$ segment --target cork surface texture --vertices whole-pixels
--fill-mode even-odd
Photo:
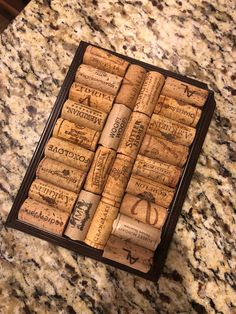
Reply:
[[[232,137],[232,130],[234,119],[232,100],[234,93],[231,81],[233,77],[230,65],[232,56],[220,37],[227,34],[227,30],[234,19],[223,8],[223,3],[215,7],[209,4],[202,6],[192,1],[188,6],[181,3],[174,4],[171,9],[165,5],[159,5],[155,1],[135,5],[123,3],[106,5],[106,12],[113,11],[112,15],[107,13],[107,19],[98,19],[99,14],[105,10],[102,4],[86,2],[82,8],[76,1],[66,4],[53,1],[48,4],[38,1],[32,1],[28,6],[1,36],[1,117],[3,130],[1,144],[1,225],[1,265],[3,269],[3,275],[0,280],[1,293],[0,300],[0,310],[6,313],[16,311],[78,313],[120,312],[141,313],[171,313],[175,312],[198,313],[233,313],[234,308],[233,295],[233,254],[232,245],[234,200],[231,195],[235,160]],[[4,227],[5,221],[53,105],[78,45],[78,37],[104,47],[208,83],[208,87],[214,90],[216,94],[217,106],[177,227],[164,269],[158,283],[152,283],[128,273],[77,254],[15,230]],[[131,37],[123,28],[124,24],[129,24],[130,29],[136,29],[135,22],[124,17],[131,12],[138,22],[142,13],[143,30],[134,32]],[[202,33],[198,30],[190,33],[187,29],[193,20],[200,25],[200,19],[210,14],[212,20],[202,28]],[[157,30],[164,21],[168,26],[165,32],[179,28],[179,34],[172,33],[172,40]],[[194,11],[192,18],[185,16],[181,18],[182,10]],[[222,46],[217,59],[212,53],[218,44]],[[45,18],[39,28],[39,15],[35,12],[40,12]],[[208,49],[209,55],[198,52],[200,47]],[[148,40],[152,45],[143,46],[138,42],[144,42]],[[227,46],[231,46],[231,37],[226,36]],[[114,29],[119,29],[123,25],[114,40]],[[52,241],[59,244],[60,240],[52,236]],[[211,39],[207,39],[206,34],[211,29]],[[186,46],[187,38],[191,39],[191,45]],[[186,29],[181,28],[181,23],[186,23]],[[216,22],[225,26],[216,28]],[[185,40],[180,40],[178,36],[185,36]],[[81,253],[87,255],[86,251],[83,247]],[[156,20],[154,16],[161,16],[160,20]],[[176,18],[168,22],[172,15]],[[177,51],[173,46],[178,43]],[[26,227],[26,232],[33,231]],[[214,35],[218,31],[221,36]],[[7,302],[11,296],[11,303]]]

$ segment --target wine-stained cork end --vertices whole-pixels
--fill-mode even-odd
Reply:
[[[69,214],[65,212],[44,204],[38,202],[32,199],[27,198],[24,202],[21,207],[18,214],[18,219],[25,222],[30,224],[39,229],[41,229],[54,234],[62,235],[66,224],[69,217]]]

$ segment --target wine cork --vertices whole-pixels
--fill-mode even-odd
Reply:
[[[49,139],[49,140],[45,147],[45,156],[63,163],[81,170],[85,172],[89,170],[90,166],[91,163],[95,153],[79,146],[60,139],[53,137]]]
[[[174,194],[174,189],[156,182],[148,178],[133,174],[132,174],[128,183],[126,190],[126,192],[130,193],[139,197],[155,203],[166,208],[168,208],[173,198]]]
[[[53,136],[67,140],[87,149],[94,151],[96,147],[100,134],[99,132],[86,127],[82,126],[61,118],[60,117],[57,121],[53,131]]]
[[[146,224],[122,214],[118,214],[118,216],[114,222],[112,230],[112,234],[124,240],[128,240],[132,243],[150,250],[153,251],[155,250],[160,242],[161,238],[161,230],[158,229],[150,225]]]
[[[146,157],[147,156],[138,155],[133,168],[133,172],[134,174],[149,178],[154,180],[162,184],[166,185],[170,187],[175,187],[177,184],[181,175],[181,169],[180,169],[175,166]]]
[[[123,59],[112,54],[102,49],[89,45],[86,49],[86,50],[83,57],[83,63],[94,67],[99,69],[116,75],[123,76],[125,76],[124,75],[129,64],[128,62]]]
[[[96,210],[90,226],[84,242],[90,246],[94,247],[94,248],[102,250],[105,246],[108,239],[111,233],[112,229],[112,225],[114,221],[117,216],[119,209],[119,208],[114,206],[108,201],[104,198],[102,198]]]
[[[125,106],[121,104],[115,103],[109,115],[100,137],[99,144],[100,144],[108,148],[113,148],[111,149],[117,150],[118,147],[122,136],[125,129],[131,113],[131,110]]]
[[[115,100],[117,103],[121,103],[133,110],[135,104],[142,86],[145,78],[146,72],[146,70],[140,66],[139,65],[131,64],[128,69],[124,78],[120,89]]]
[[[106,120],[107,115],[106,113],[96,109],[75,102],[70,100],[67,100],[64,104],[62,110],[61,116],[62,118],[70,121],[80,125],[97,131],[101,131],[102,130]]]
[[[96,109],[100,110],[104,112],[109,113],[112,107],[113,102],[115,97],[113,95],[105,93],[90,87],[74,82],[71,87],[69,93],[69,99],[71,100]]]
[[[195,127],[197,124],[200,118],[201,114],[201,109],[198,108],[188,104],[176,99],[162,95],[160,95],[160,96],[154,110],[154,113],[159,114],[176,121],[190,126]]]
[[[154,253],[149,250],[129,242],[130,241],[125,241],[114,236],[110,236],[110,237],[104,249],[103,257],[114,261],[145,273],[149,271],[153,263],[153,257]]]
[[[40,163],[37,169],[36,174],[38,178],[60,187],[71,191],[77,193],[81,190],[82,185],[85,179],[86,173],[79,170],[75,168],[69,166],[63,163],[53,160],[49,158],[44,158]]]
[[[165,81],[165,77],[161,74],[157,72],[153,71],[149,71],[146,75],[143,85],[134,107],[134,111],[140,112],[145,114],[149,116],[150,117],[151,116],[153,112],[159,97],[160,93]]]
[[[134,112],[131,115],[127,126],[122,137],[120,144],[118,148],[118,152],[127,156],[131,157],[135,159],[138,153],[140,147],[147,128],[150,120],[151,119],[142,113]]]
[[[117,202],[121,202],[123,196],[132,170],[133,164],[134,163],[133,159],[127,156],[119,154],[117,154],[116,158],[113,164],[112,168],[105,185],[104,190],[102,194],[105,198],[111,199]]]
[[[160,138],[168,140],[182,145],[189,146],[191,145],[194,139],[196,133],[196,129],[185,125],[160,115],[154,114],[153,114],[150,121],[147,131],[148,134],[156,136]]]
[[[64,229],[70,214],[66,213],[68,212],[61,211],[52,207],[38,202],[34,200],[27,198],[24,202],[19,211],[18,215],[18,219],[22,221],[26,222],[40,229],[40,230],[44,230],[58,235],[62,235]]]
[[[80,193],[75,205],[66,229],[64,234],[70,238],[74,240],[76,240],[83,241],[85,238],[90,225],[92,219],[99,203],[101,197],[98,195],[82,190]]]
[[[93,193],[101,194],[103,190],[105,184],[113,163],[116,155],[116,152],[111,149],[105,147],[99,146],[97,150],[96,151],[94,159],[90,169],[87,176],[84,187],[84,189]]]
[[[71,212],[75,202],[77,198],[77,194],[75,193],[51,184],[40,179],[35,179],[37,180],[34,180],[30,187],[29,192],[29,197],[35,200],[45,204],[62,210],[66,212]]]
[[[141,146],[139,152],[140,154],[154,159],[158,159],[167,163],[181,167],[184,165],[187,159],[189,152],[189,151],[188,147],[165,140],[148,134],[146,134],[144,138]]]
[[[121,213],[130,217],[138,220],[142,222],[153,226],[156,228],[161,229],[163,226],[165,222],[167,215],[167,209],[154,203],[142,198],[126,193],[122,201],[120,209],[120,213]]]
[[[162,94],[166,96],[174,98],[199,107],[202,107],[205,103],[207,99],[208,95],[208,91],[197,87],[192,85],[175,79],[170,77],[168,77],[162,90]]]
[[[75,81],[83,85],[85,85],[109,94],[114,95],[117,93],[119,88],[122,81],[122,77],[106,72],[84,64],[81,64],[76,72]]]

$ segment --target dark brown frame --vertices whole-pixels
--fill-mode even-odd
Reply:
[[[94,249],[81,242],[77,242],[65,237],[55,235],[37,228],[31,225],[18,220],[18,212],[22,204],[27,197],[29,188],[35,177],[37,167],[44,154],[44,147],[49,138],[51,137],[53,128],[60,113],[63,105],[68,96],[69,90],[71,85],[74,80],[75,74],[78,67],[82,62],[84,52],[89,43],[81,41],[65,79],[53,108],[40,139],[26,173],[7,219],[6,226],[14,228],[61,246],[105,263],[150,280],[157,281],[162,271],[173,235],[188,189],[199,156],[215,107],[214,93],[208,89],[206,84],[160,68],[111,51],[110,52],[132,63],[140,65],[148,70],[157,71],[166,76],[169,76],[209,91],[209,95],[205,105],[198,125],[195,139],[191,147],[187,162],[183,170],[183,174],[177,187],[174,198],[169,209],[169,214],[162,233],[162,240],[155,253],[154,259],[154,263],[151,269],[148,273],[143,273],[124,265],[102,257],[102,251]]]

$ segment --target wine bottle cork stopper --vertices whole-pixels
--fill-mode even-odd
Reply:
[[[119,88],[122,81],[122,77],[109,73],[88,65],[82,64],[81,64],[76,72],[75,81],[83,85],[85,85],[109,94],[114,95],[117,93]]]
[[[140,66],[139,65],[131,64],[128,69],[124,78],[120,89],[115,100],[116,103],[121,103],[133,110],[135,104],[140,91],[144,81],[146,73],[146,70]]]
[[[81,170],[85,172],[89,170],[92,161],[94,156],[94,152],[90,151],[75,144],[73,144],[64,140],[53,137],[49,139],[49,140],[45,147],[45,156],[47,157],[58,161]]]
[[[156,182],[146,177],[143,177],[138,175],[132,174],[128,183],[126,190],[126,192],[137,196],[164,207],[168,208],[173,198],[174,194],[174,189]]]
[[[208,91],[197,87],[192,85],[170,77],[168,77],[163,88],[162,93],[163,95],[174,98],[199,107],[202,107],[205,103],[207,99],[208,95]]]
[[[161,161],[180,167],[182,167],[185,163],[187,159],[189,152],[189,148],[183,145],[178,144],[147,134],[146,134],[144,138],[141,146],[139,152],[140,154],[154,159],[158,159]]]
[[[53,136],[67,140],[87,149],[94,151],[98,142],[98,140],[100,136],[100,132],[91,129],[74,123],[67,120],[65,120],[61,118],[60,117],[57,121],[53,131]]]
[[[154,114],[153,114],[150,121],[147,131],[148,134],[156,136],[160,138],[168,140],[182,145],[189,146],[191,145],[194,139],[196,133],[196,129],[185,125],[160,115]]]
[[[83,241],[85,238],[88,230],[95,211],[96,210],[99,203],[101,197],[98,195],[82,190],[80,193],[78,198],[74,207],[73,213],[71,215],[66,229],[64,234],[70,238],[74,240],[76,240]]]
[[[148,200],[126,193],[121,204],[120,210],[120,214],[121,213],[125,215],[147,224],[151,225],[156,228],[161,229],[163,226],[165,222],[167,215],[167,209]]]
[[[165,81],[165,77],[161,74],[157,72],[153,71],[149,71],[146,75],[145,79],[135,105],[134,107],[134,111],[140,112],[145,114],[149,116],[150,117],[151,116],[153,112],[159,97],[160,93]]]
[[[118,148],[118,153],[120,153],[133,158],[134,159],[136,158],[144,136],[150,120],[151,119],[144,114],[136,112],[133,112],[130,117],[128,124],[123,134],[120,144]]]
[[[119,208],[114,206],[108,201],[104,198],[102,198],[96,210],[84,242],[90,246],[91,246],[97,249],[103,250],[111,233],[113,223],[118,214]]]
[[[160,95],[160,96],[154,110],[154,113],[159,114],[176,121],[190,126],[195,127],[197,124],[200,118],[201,114],[201,109],[198,108],[183,102],[183,101],[162,95]]]
[[[75,202],[77,198],[77,194],[75,193],[51,184],[40,179],[37,179],[33,181],[29,190],[29,197],[39,202],[44,203],[47,205],[60,209],[66,212],[71,212]]]
[[[129,242],[130,241],[125,241],[116,237],[111,235],[104,249],[103,257],[128,266],[132,268],[140,271],[146,273],[149,271],[153,263],[153,257],[154,253],[149,250]]]
[[[134,162],[133,159],[127,156],[119,154],[117,154],[116,158],[113,164],[112,168],[105,185],[102,195],[108,199],[111,199],[117,202],[121,202],[123,196],[131,173]]]
[[[54,208],[50,206],[40,203],[32,199],[27,198],[24,202],[19,211],[18,215],[18,219],[25,222],[30,224],[39,229],[44,230],[57,235],[62,235],[64,229],[66,224],[69,217],[69,213]]]
[[[124,240],[128,240],[132,243],[150,250],[155,251],[161,239],[161,230],[158,229],[150,225],[146,224],[122,214],[118,214],[118,216],[113,224],[112,233],[115,236]]]
[[[124,76],[129,63],[123,59],[112,54],[102,49],[89,45],[86,49],[86,50],[83,57],[83,63],[94,67],[99,69],[116,75],[123,76]]]
[[[102,193],[105,184],[115,158],[116,154],[114,150],[101,146],[100,145],[96,151],[95,156],[85,182],[84,189],[93,193],[100,194]]]
[[[117,150],[118,147],[122,136],[128,122],[130,114],[131,114],[131,110],[125,106],[121,104],[115,103],[109,115],[100,137],[99,144],[100,144],[108,148],[113,148],[111,149]]]
[[[77,193],[81,190],[82,185],[85,179],[86,173],[82,171],[75,168],[69,166],[63,163],[53,160],[49,158],[44,158],[40,163],[37,169],[36,174],[37,177],[52,184],[57,186],[71,191]]]
[[[73,101],[69,100],[67,100],[64,104],[62,110],[61,117],[64,119],[68,120],[77,124],[81,126],[87,127],[94,130],[98,131],[102,130],[105,123],[107,117],[107,113],[100,111],[102,110],[95,109]]]
[[[69,99],[78,103],[80,103],[86,106],[94,108],[102,111],[108,113],[110,112],[115,96],[110,94],[105,93],[96,89],[83,85],[77,82],[73,82],[69,92]]]
[[[133,172],[134,174],[149,178],[154,180],[162,184],[166,185],[170,187],[175,187],[177,184],[181,175],[181,169],[180,169],[175,166],[146,157],[147,156],[138,155],[133,168]]]

